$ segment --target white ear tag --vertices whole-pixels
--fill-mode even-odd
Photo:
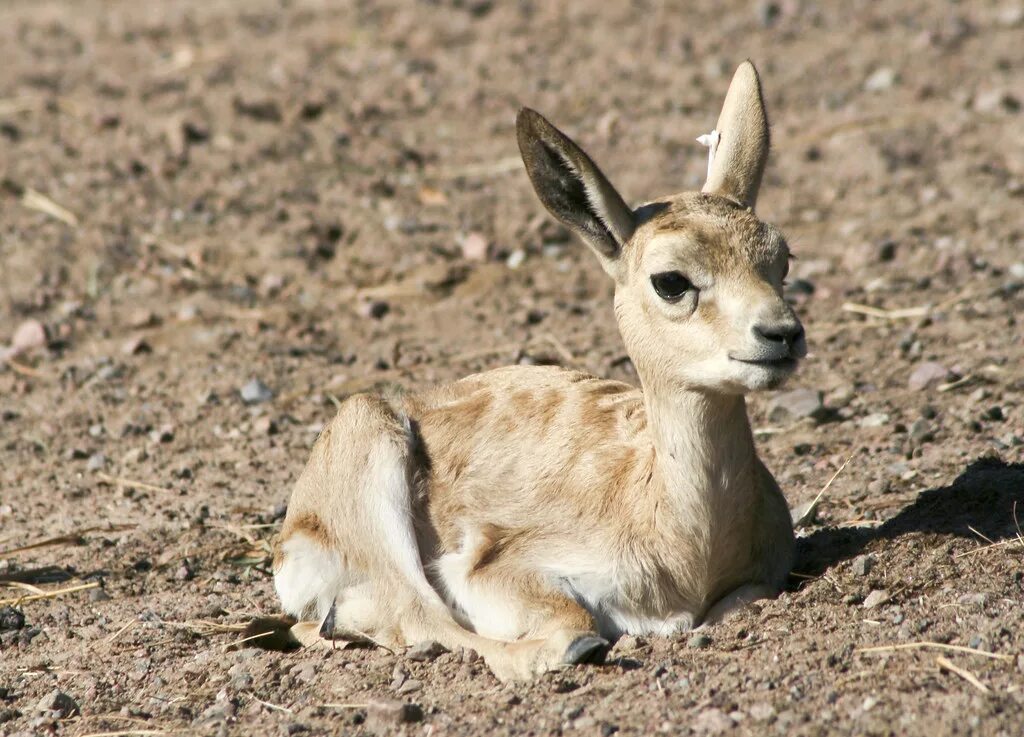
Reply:
[[[712,130],[711,132],[700,136],[696,139],[698,142],[709,149],[708,156],[708,178],[710,176],[715,155],[717,151],[717,147],[721,136],[717,130]]]

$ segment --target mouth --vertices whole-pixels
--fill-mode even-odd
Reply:
[[[798,363],[798,359],[794,357],[789,356],[773,359],[744,359],[733,356],[729,356],[731,360],[747,365],[757,367],[776,372],[789,372],[794,371]]]

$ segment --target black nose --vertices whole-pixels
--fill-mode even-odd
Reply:
[[[790,348],[800,340],[804,332],[802,325],[792,322],[784,322],[771,324],[755,324],[752,329],[756,336],[771,343]]]

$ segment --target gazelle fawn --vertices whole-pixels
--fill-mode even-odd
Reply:
[[[790,256],[782,235],[752,212],[770,147],[768,126],[757,72],[748,61],[735,72],[717,127],[718,139],[703,192],[671,195],[631,210],[587,154],[535,111],[523,109],[517,119],[518,141],[527,172],[544,207],[585,241],[615,284],[614,314],[643,389],[554,367],[509,367],[486,372],[423,393],[388,397],[364,394],[347,399],[320,436],[293,493],[274,557],[275,584],[285,611],[300,621],[291,629],[302,643],[354,637],[393,647],[428,640],[477,650],[500,679],[517,679],[597,658],[621,634],[669,634],[718,620],[735,606],[779,592],[790,570],[795,542],[785,497],[756,453],[743,395],[779,386],[806,353],[802,325],[781,296]]]

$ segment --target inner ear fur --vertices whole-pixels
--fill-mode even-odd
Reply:
[[[578,234],[598,254],[606,268],[616,259],[637,226],[633,212],[593,161],[579,146],[538,113],[528,108],[522,108],[516,122],[518,143],[526,171],[541,202],[554,217]]]

